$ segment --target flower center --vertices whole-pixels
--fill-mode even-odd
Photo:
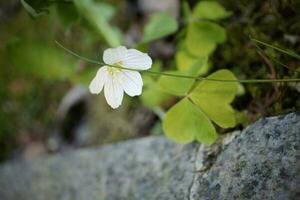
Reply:
[[[122,68],[123,62],[124,61],[120,61],[112,65],[117,66],[115,67],[108,67],[108,72],[111,76],[115,76],[116,75],[122,71],[122,69],[119,69]],[[116,68],[116,67],[120,67],[120,68]]]
[[[116,66],[122,67],[123,63],[123,61],[118,61],[118,62],[113,65],[117,65]]]

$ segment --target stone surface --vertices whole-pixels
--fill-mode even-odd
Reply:
[[[300,177],[300,149],[300,113],[283,116],[262,119],[240,132],[234,132],[223,137],[215,144],[211,146],[205,146],[194,143],[189,145],[177,145],[162,137],[152,137],[129,141],[117,144],[108,145],[97,149],[87,149],[30,161],[8,162],[0,167],[0,200],[41,200],[46,199],[69,200],[93,200],[97,199],[112,200],[122,199],[135,200],[163,199],[167,200],[226,199],[299,199]]]
[[[191,190],[191,199],[248,199],[263,200],[272,199],[285,200],[300,199],[300,128],[300,113],[296,114],[290,114],[285,116],[262,119],[246,129],[228,144],[218,156],[214,163],[207,171],[197,175],[194,179]]]

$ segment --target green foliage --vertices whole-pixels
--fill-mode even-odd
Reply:
[[[205,144],[212,144],[217,138],[217,134],[211,120],[221,127],[224,128],[232,127],[236,125],[236,119],[235,121],[236,114],[230,104],[236,95],[238,83],[234,82],[226,82],[203,80],[194,88],[190,94],[170,109],[167,113],[164,119],[163,124],[164,132],[165,130],[167,136],[173,140],[180,143],[188,143],[195,139]],[[234,80],[237,78],[228,70],[220,70],[207,77],[209,79]]]
[[[202,75],[207,73],[209,69],[209,66],[207,57],[198,57],[191,54],[185,49],[184,49],[177,51],[176,55],[175,60],[176,58],[176,65],[179,71],[186,72],[190,71],[194,69],[198,69],[197,70],[194,74],[191,75]]]
[[[181,78],[169,76],[161,76],[158,81],[158,85],[166,92],[173,95],[178,96],[186,96],[195,82],[195,79],[187,78]],[[192,76],[196,77],[206,72],[208,64],[207,63],[207,58],[199,58],[194,61],[196,62],[191,62],[184,66],[190,66],[178,71],[167,71],[167,73],[177,75],[188,76]],[[179,69],[181,65],[177,65]]]
[[[115,11],[113,7],[108,4],[104,3],[98,3],[91,0],[74,0],[74,3],[78,10],[81,16],[88,21],[91,26],[96,30],[99,35],[103,37],[109,46],[113,47],[121,45],[122,41],[121,35],[119,30],[115,27],[112,27],[109,23],[109,21],[113,15]]]
[[[171,95],[162,90],[160,86],[157,84],[157,80],[156,80],[149,76],[143,76],[144,87],[142,96],[141,97],[142,103],[146,106],[150,108],[155,109],[161,105],[162,105],[168,101],[171,97]],[[159,71],[160,63],[154,63],[154,65],[153,67],[158,71]]]
[[[183,0],[182,3],[182,11],[184,20],[188,21],[191,15],[191,9],[188,2],[186,1],[188,0]]]
[[[226,11],[220,4],[214,1],[200,1],[193,10],[192,17],[189,21],[185,43],[186,48],[192,55],[197,56],[207,56],[211,54],[215,50],[217,45],[225,42],[226,38],[226,33],[224,28],[214,22],[204,20],[218,20],[230,16],[231,12]]]
[[[210,144],[214,142],[217,138],[217,134],[213,125],[202,111],[196,106],[190,102],[188,98],[185,98],[173,106],[166,114],[164,118],[163,125],[163,129],[166,135],[172,140],[176,142],[185,144],[191,142],[196,139],[196,140],[201,142],[205,144]]]
[[[193,55],[198,56],[206,56],[212,53],[215,49],[217,45],[222,43],[225,42],[226,38],[226,33],[224,29],[216,23],[203,21],[204,22],[196,22],[189,24],[187,32],[186,45],[187,48]]]
[[[69,1],[59,0],[55,1],[45,0],[21,0],[21,2],[26,11],[33,17],[36,18],[42,15],[49,13],[49,5],[56,4],[56,9],[60,19],[65,26],[68,27],[78,20],[80,15],[81,16],[95,29],[97,34],[101,36],[106,41],[108,45],[113,47],[121,45],[122,41],[122,36],[118,28],[114,27],[109,24],[109,20],[111,19],[115,12],[115,8],[112,6],[106,3],[95,2],[94,0],[74,0],[73,2]]]
[[[46,45],[42,42],[38,41],[18,41],[8,46],[7,52],[9,60],[13,63],[16,68],[21,72],[39,77],[53,80],[54,79],[59,80],[67,78],[74,72],[74,64],[65,58],[64,54],[60,50],[55,47]]]
[[[96,67],[88,66],[88,67],[84,69],[78,73],[74,74],[70,77],[70,81],[74,84],[81,84],[87,86],[90,84],[91,79],[93,79],[93,78],[97,72],[98,68]]]
[[[186,78],[182,78],[166,76],[161,76],[159,79],[158,83],[161,88],[166,92],[176,96],[184,96],[188,94],[188,92],[192,86],[194,84],[195,80]],[[167,71],[167,73],[177,75],[189,75],[189,74],[179,71]]]
[[[152,15],[149,22],[148,23],[145,27],[144,31],[144,35],[143,42],[149,42],[163,37],[171,34],[177,31],[178,27],[177,21],[171,16],[169,14],[165,13],[157,13],[153,15]]]
[[[63,24],[65,26],[68,28],[73,24],[78,21],[79,21],[79,14],[74,4],[73,3],[65,4],[59,3],[57,4],[56,5],[56,10],[58,14],[60,20]]]
[[[198,85],[189,95],[191,99],[209,118],[222,128],[226,128],[233,127],[236,125],[234,108],[232,108],[230,104],[233,100],[237,93],[238,86],[238,82],[224,82],[216,81],[202,80]],[[236,80],[236,78],[232,72],[228,70],[220,70],[207,77],[208,79],[231,80]]]
[[[293,51],[289,49],[284,49],[280,47],[275,46],[264,42],[253,38],[251,38],[251,40],[257,43],[273,49],[282,53],[286,54],[290,56],[298,59],[299,61],[300,59],[300,55]]]
[[[153,126],[151,129],[151,132],[150,130],[151,135],[162,135],[163,133],[162,125],[161,121],[157,121]]]
[[[185,31],[181,32],[186,35],[179,43],[175,58],[176,62],[177,70],[166,71],[166,73],[175,75],[174,77],[166,76],[161,76],[158,81],[157,84],[161,90],[171,95],[185,97],[180,101],[171,107],[167,112],[163,121],[163,129],[167,136],[173,140],[180,143],[187,143],[195,140],[207,144],[213,143],[217,138],[217,134],[213,122],[223,128],[232,127],[236,125],[236,113],[230,104],[238,92],[238,82],[222,82],[203,80],[193,88],[196,79],[186,78],[178,78],[177,75],[196,77],[207,73],[211,66],[208,62],[208,58],[216,48],[218,44],[224,43],[226,39],[226,33],[224,28],[214,22],[208,21],[201,21],[201,19],[210,20],[216,20],[226,18],[232,14],[225,10],[221,5],[216,2],[201,1],[197,5],[192,14],[187,4],[184,4],[185,19],[189,22]],[[234,80],[236,79],[232,72],[228,70],[220,70],[208,76],[208,79],[215,79]],[[153,93],[151,94],[160,97],[161,93]]]
[[[224,7],[217,2],[215,1],[200,1],[196,6],[193,13],[193,18],[196,19],[203,19],[216,20],[225,18],[229,17],[232,13],[224,9]]]
[[[47,0],[20,0],[21,3],[25,9],[31,17],[36,18],[40,16],[48,13],[48,7],[51,3],[51,1]]]
[[[181,15],[175,18],[165,13],[153,13],[145,26],[135,20],[141,16],[134,12],[128,12],[128,1],[104,0],[20,0],[23,10],[11,1],[1,1],[3,20],[0,37],[0,77],[0,106],[2,110],[0,117],[0,160],[8,156],[20,143],[19,133],[28,134],[29,141],[37,141],[46,136],[42,133],[52,132],[53,127],[57,127],[55,115],[61,99],[72,86],[82,84],[87,88],[99,67],[81,61],[73,62],[53,42],[57,40],[70,49],[85,57],[100,59],[104,49],[113,46],[128,44],[150,54],[154,62],[151,70],[187,76],[205,77],[214,71],[208,78],[234,80],[234,74],[241,79],[288,78],[300,78],[299,47],[300,14],[299,9],[300,1],[293,0],[276,3],[272,1],[240,1],[230,0],[222,1],[210,0],[192,1],[184,0],[180,1]],[[246,125],[260,116],[275,115],[285,112],[292,112],[300,109],[300,102],[297,84],[242,84],[231,82],[219,82],[206,80],[198,81],[190,79],[166,76],[154,76],[143,73],[144,88],[140,100],[143,105],[153,110],[162,121],[156,120],[153,127],[141,127],[153,134],[161,134],[162,128],[168,137],[179,143],[187,143],[194,140],[207,144],[213,143],[218,136],[216,130],[223,133],[225,129],[239,124]],[[123,138],[121,131],[127,128],[133,134],[133,124],[131,119],[139,105],[136,100],[128,109],[125,103],[133,98],[126,98],[122,109],[112,112],[108,110],[101,94],[95,104],[89,104],[88,108],[94,113],[87,115],[90,127],[98,132],[103,129],[115,138]],[[151,44],[154,41],[172,34],[172,38]],[[128,117],[128,121],[122,122],[114,120],[111,127],[111,119],[123,119]],[[123,40],[120,30],[126,31],[127,41]],[[131,43],[137,38],[141,38],[141,43],[137,44]],[[90,123],[90,117],[95,114],[95,123]],[[104,129],[97,126],[105,123]],[[229,18],[233,12],[235,17]],[[147,20],[149,13],[145,13]],[[224,68],[232,70],[218,70]]]
[[[150,108],[152,108],[154,109],[159,106],[164,104],[165,103],[170,99],[171,95],[168,94],[161,89],[156,85],[154,85],[154,86],[150,88],[146,88],[143,90],[143,94],[141,97],[141,99],[144,105]]]

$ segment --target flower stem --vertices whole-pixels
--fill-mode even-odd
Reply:
[[[117,66],[107,64],[81,56],[65,47],[57,41],[55,41],[58,46],[65,50],[65,51],[78,58],[86,61],[93,64],[110,66],[111,67],[133,71],[139,71],[139,72],[151,74],[163,76],[167,76],[181,78],[189,79],[193,79],[197,81],[203,81],[201,80],[220,82],[230,82],[249,83],[274,83],[293,82],[300,82],[300,78],[288,79],[234,79],[230,80],[226,79],[215,79],[204,77],[185,75],[173,74],[169,73],[146,70],[145,71],[136,69],[128,68]]]

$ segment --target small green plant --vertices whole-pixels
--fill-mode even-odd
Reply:
[[[183,4],[184,26],[180,29],[177,21],[167,13],[156,13],[151,16],[148,22],[144,27],[142,40],[136,44],[136,48],[147,49],[149,43],[166,36],[176,33],[176,51],[172,66],[167,69],[162,70],[161,63],[158,59],[153,63],[152,70],[143,72],[144,90],[141,99],[142,103],[155,111],[163,111],[162,126],[165,133],[169,138],[179,143],[188,143],[195,140],[205,144],[212,144],[219,137],[215,127],[226,128],[231,128],[237,125],[236,117],[239,113],[232,107],[231,103],[238,94],[238,90],[242,87],[239,83],[266,83],[299,81],[299,79],[247,79],[243,80],[237,79],[232,71],[225,69],[218,70],[209,74],[214,67],[211,58],[218,46],[224,44],[228,37],[224,28],[220,23],[233,14],[216,1],[200,1],[192,11],[184,0]],[[110,25],[110,20],[115,12],[114,8],[108,4],[95,2],[91,0],[74,0],[73,5],[75,16],[80,16],[83,21],[104,40],[109,47],[116,47],[123,43],[122,35],[118,28]],[[126,68],[122,59],[111,63],[92,60],[80,56],[58,44],[72,54],[93,64],[108,66],[108,72],[131,71],[139,71],[139,68]],[[47,64],[42,65],[45,73],[39,72],[41,76],[52,76],[62,78],[70,77],[71,83],[82,82],[81,78],[76,75],[72,74],[72,68],[64,68],[55,70],[58,74],[46,72],[48,68],[53,68]],[[39,1],[22,0],[23,5],[33,18],[45,13],[48,4],[41,6]],[[18,48],[12,50],[12,55],[20,55],[22,63],[26,63],[34,68],[33,72],[38,71],[34,56],[26,51],[26,44],[23,51]],[[254,42],[267,46],[296,58],[300,58],[296,53],[273,46],[252,38]],[[59,55],[52,59],[56,68],[58,65],[71,66],[67,61],[63,61]],[[38,51],[41,58],[45,53],[51,57],[57,55],[54,49]],[[96,94],[100,92],[104,84],[99,76],[94,85],[96,89]],[[85,73],[83,78],[91,80],[95,74],[95,70]],[[113,107],[118,107],[122,101],[123,89],[119,96],[118,102],[114,102]],[[140,95],[140,90],[131,93],[127,92],[130,96]],[[27,54],[21,55],[24,50]],[[102,84],[97,86],[98,81]],[[117,68],[113,70],[109,68]]]

